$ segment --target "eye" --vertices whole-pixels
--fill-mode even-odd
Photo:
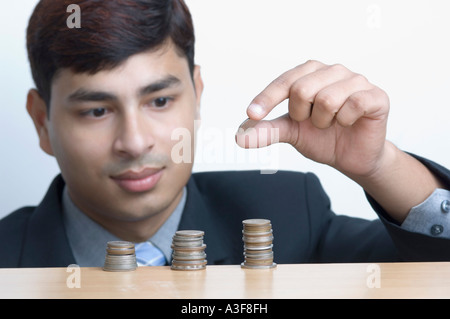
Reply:
[[[166,106],[169,102],[170,98],[165,97],[161,97],[156,99],[154,99],[152,104],[157,108],[162,108]]]
[[[106,113],[106,109],[104,108],[97,108],[92,110],[92,115],[95,117],[101,117],[105,115]]]
[[[95,109],[91,109],[82,113],[83,116],[88,116],[96,118],[100,118],[106,115],[108,112],[106,108],[93,108]]]

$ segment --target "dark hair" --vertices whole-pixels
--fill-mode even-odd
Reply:
[[[181,0],[41,0],[37,5],[29,21],[27,32],[27,48],[32,74],[37,90],[49,108],[50,107],[51,83],[60,68],[68,68],[77,73],[85,73],[94,74],[102,70],[112,69],[119,65],[132,55],[150,50],[157,49],[168,39],[172,40],[179,54],[187,58],[192,77],[194,66],[194,48],[195,40],[192,19],[186,4]],[[68,6],[75,3],[80,7],[81,19],[81,28],[69,28],[67,22],[72,12],[67,12]]]

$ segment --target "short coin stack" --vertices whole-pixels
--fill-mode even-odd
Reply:
[[[173,257],[171,269],[176,270],[196,270],[205,269],[207,263],[205,250],[206,246],[203,242],[204,232],[197,230],[181,230],[176,232],[173,237],[172,246],[173,252],[172,257]]]
[[[264,219],[248,219],[243,221],[243,230],[244,254],[245,260],[240,267],[254,269],[263,269],[276,267],[276,263],[273,262],[274,255],[272,250],[274,237],[273,236],[272,226],[270,220]]]
[[[106,271],[128,271],[135,270],[137,266],[134,243],[126,241],[111,241],[107,243],[105,262],[103,269]]]

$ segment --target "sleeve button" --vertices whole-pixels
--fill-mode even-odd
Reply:
[[[440,235],[443,231],[444,229],[442,225],[438,225],[436,224],[431,227],[430,231],[432,235],[436,236]]]
[[[449,213],[450,211],[450,202],[449,200],[445,200],[443,201],[442,201],[441,205],[441,209],[443,213]]]

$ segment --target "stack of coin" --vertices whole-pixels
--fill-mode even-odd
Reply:
[[[172,257],[173,257],[171,269],[178,270],[196,270],[205,269],[207,263],[205,250],[206,246],[203,242],[204,232],[196,230],[181,230],[176,232],[173,237],[172,246],[173,252]]]
[[[248,219],[243,221],[243,229],[244,255],[245,259],[243,263],[241,263],[241,267],[245,268],[258,269],[272,268],[277,265],[273,261],[274,254],[272,250],[274,237],[273,236],[272,226],[270,220],[264,219]]]
[[[107,243],[105,262],[103,269],[106,271],[128,271],[135,270],[137,266],[134,243],[126,241],[111,241]]]

